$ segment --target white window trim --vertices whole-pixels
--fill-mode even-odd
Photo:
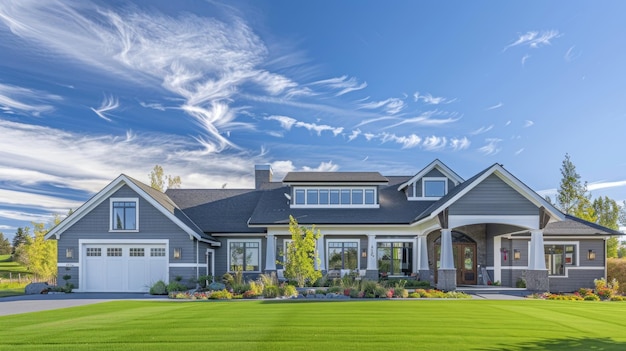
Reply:
[[[291,196],[293,200],[290,206],[292,208],[341,208],[364,209],[370,208],[375,209],[380,207],[378,201],[378,190],[376,186],[346,186],[342,187],[336,186],[298,186],[293,188]],[[363,190],[363,204],[318,204],[308,204],[308,190],[318,190],[318,203],[319,201],[319,190],[329,190],[340,190],[340,203],[341,201],[341,190]],[[366,190],[374,190],[374,204],[365,204],[365,194]],[[296,204],[296,190],[304,190],[304,204]],[[350,199],[352,202],[352,194],[350,194]]]
[[[121,233],[122,232],[139,232],[139,198],[110,198],[109,221],[109,232]],[[136,228],[132,230],[119,230],[113,228],[113,202],[135,202],[135,220]]]
[[[579,269],[580,259],[581,261],[580,252],[580,241],[544,241],[544,255],[545,253],[545,246],[548,245],[565,245],[563,246],[572,245],[575,247],[576,261],[574,265],[564,265],[564,275],[548,275],[548,277],[552,279],[569,278],[569,269]],[[530,240],[528,243],[528,252],[530,252]],[[592,267],[595,268],[597,267]]]
[[[230,242],[255,242],[259,244],[259,270],[255,271],[242,271],[242,273],[262,273],[262,268],[261,270],[263,260],[262,259],[263,255],[262,240],[260,239],[249,239],[244,238],[240,239],[227,239],[227,272],[234,273],[234,271],[230,270],[231,264]]]
[[[448,193],[449,189],[448,188],[448,184],[449,178],[443,177],[424,177],[412,183],[413,196],[409,196],[406,198],[410,201],[435,201],[441,199],[441,197],[428,197],[424,196],[425,192],[425,183],[428,181],[444,181],[444,197]],[[417,181],[421,181],[421,192],[422,196],[416,196],[417,192]]]
[[[360,270],[360,260],[361,256],[360,239],[327,239],[326,242],[325,246],[326,267],[329,271],[329,260],[330,258],[328,254],[329,250],[329,243],[338,242],[356,242],[357,244],[357,270]]]

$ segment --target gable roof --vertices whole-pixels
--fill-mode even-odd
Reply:
[[[211,236],[204,233],[167,195],[127,175],[122,174],[114,180],[75,211],[47,233],[45,237],[47,240],[53,236],[59,237],[66,230],[125,185],[129,187],[163,214],[190,236],[213,245],[219,246],[221,243]]]
[[[450,206],[460,198],[474,188],[489,176],[493,174],[497,176],[532,203],[539,208],[543,206],[547,211],[551,217],[562,221],[566,216],[562,213],[551,204],[510,173],[501,165],[496,163],[464,182],[454,188],[446,195],[434,203],[425,211],[415,218],[415,222],[419,222],[433,218],[442,211]]]
[[[287,184],[294,183],[387,183],[389,180],[378,172],[290,172],[283,178],[283,183]]]
[[[451,169],[438,159],[436,159],[421,170],[407,181],[403,183],[398,186],[398,191],[399,191],[407,187],[408,185],[413,183],[422,178],[432,170],[436,168],[441,172],[448,178],[452,180],[457,184],[463,183],[463,179]]]

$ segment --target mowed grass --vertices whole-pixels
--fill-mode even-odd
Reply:
[[[27,268],[16,262],[12,261],[10,255],[0,255],[0,297],[20,295],[24,294],[24,287],[29,283],[8,282],[9,276],[17,280],[19,274],[21,274],[23,278],[29,278],[30,274],[27,269]]]
[[[516,301],[478,300],[361,300],[345,302],[232,301],[226,302],[118,301],[58,310],[0,317],[0,350],[315,350],[587,350],[626,350],[626,303],[586,302],[530,300]]]

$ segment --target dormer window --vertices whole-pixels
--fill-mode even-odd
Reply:
[[[447,192],[447,178],[424,178],[422,183],[423,185],[423,192],[422,190],[423,197],[430,198],[439,198],[444,196]]]
[[[370,208],[368,207],[378,208],[376,190],[376,186],[360,187],[312,187],[294,187],[293,192],[294,202],[291,207],[301,207],[334,208],[351,207]]]
[[[110,225],[110,231],[138,231],[138,198],[110,198],[110,212],[111,216]]]

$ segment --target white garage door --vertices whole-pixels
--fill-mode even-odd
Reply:
[[[167,281],[167,259],[166,246],[162,244],[91,244],[83,246],[84,271],[82,277],[81,290],[91,292],[147,292],[154,283],[159,280]]]

